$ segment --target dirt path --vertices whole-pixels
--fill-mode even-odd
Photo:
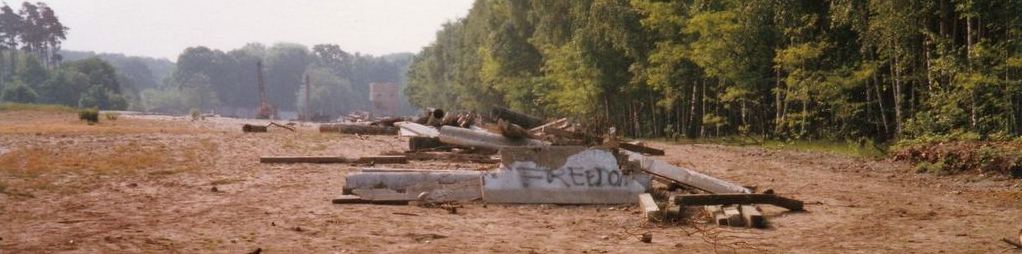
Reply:
[[[358,167],[351,165],[267,165],[256,162],[259,155],[371,155],[404,149],[404,139],[386,136],[362,137],[318,134],[312,125],[300,126],[298,134],[277,129],[265,134],[241,134],[239,119],[217,119],[195,122],[180,118],[142,118],[118,122],[128,131],[109,133],[60,128],[50,131],[0,133],[0,159],[30,147],[43,152],[27,154],[88,153],[90,157],[116,155],[140,157],[120,163],[118,170],[94,172],[73,167],[107,169],[91,162],[68,162],[70,170],[53,166],[52,172],[24,172],[11,165],[0,165],[0,253],[77,252],[203,252],[242,253],[260,249],[267,253],[463,252],[608,253],[740,252],[827,253],[997,253],[1007,249],[998,239],[1016,233],[1022,225],[1022,181],[969,176],[942,178],[912,174],[907,166],[898,163],[865,161],[831,155],[708,145],[667,145],[667,161],[736,182],[766,188],[807,201],[807,213],[788,213],[772,208],[765,210],[771,228],[765,230],[723,229],[702,224],[664,227],[644,225],[636,208],[628,206],[518,206],[467,204],[454,215],[440,209],[411,206],[332,205],[330,200],[340,194],[344,174]],[[476,169],[493,166],[442,162],[417,162],[399,167],[447,169],[461,168]],[[135,124],[177,130],[135,134],[129,130]],[[152,151],[169,154],[155,159],[133,154],[131,150]],[[655,238],[651,244],[639,242],[633,234],[651,232]],[[197,151],[187,154],[173,149]]]

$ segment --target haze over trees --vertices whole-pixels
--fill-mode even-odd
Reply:
[[[712,137],[730,135],[761,136],[784,139],[870,139],[878,141],[925,136],[971,136],[993,139],[1018,136],[1022,130],[1022,0],[939,0],[935,1],[839,0],[817,1],[719,0],[583,0],[579,1],[511,0],[477,0],[466,18],[444,25],[435,42],[416,55],[409,72],[408,95],[415,105],[484,111],[497,104],[535,114],[591,119],[634,136]]]
[[[199,46],[185,49],[177,59],[176,68],[160,86],[143,90],[141,96],[144,110],[180,113],[193,109],[209,112],[229,108],[256,109],[259,104],[258,75],[257,62],[262,64],[268,101],[282,111],[300,111],[305,109],[304,76],[309,76],[313,89],[310,95],[314,113],[333,117],[359,110],[369,110],[369,84],[375,82],[403,83],[403,74],[411,60],[411,54],[397,54],[378,57],[346,52],[337,45],[329,44],[314,45],[311,49],[303,45],[288,43],[279,43],[269,47],[256,43],[251,43],[241,48],[225,51]],[[403,110],[407,113],[415,112],[411,105],[404,105]]]

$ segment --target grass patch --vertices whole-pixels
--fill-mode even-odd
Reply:
[[[683,144],[718,144],[736,146],[747,146],[762,147],[767,149],[788,150],[796,151],[825,153],[856,157],[876,159],[882,158],[887,155],[887,147],[882,145],[878,145],[871,142],[866,142],[861,144],[856,142],[842,141],[808,140],[778,141],[780,140],[757,140],[745,137],[721,137],[719,138],[693,139],[669,140],[664,141],[669,142]]]
[[[118,119],[120,115],[119,113],[111,112],[110,112],[103,113],[103,115],[106,120],[114,121]]]
[[[76,112],[76,109],[64,105],[42,104],[13,103],[0,103],[0,112],[5,111],[41,111],[52,112],[69,113]]]
[[[875,145],[871,143],[861,144],[850,142],[820,141],[793,141],[789,142],[777,141],[765,141],[761,146],[772,149],[782,149],[802,151],[818,152],[835,154],[855,157],[870,158],[882,158],[886,156],[886,147]]]

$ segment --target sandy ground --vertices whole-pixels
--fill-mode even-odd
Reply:
[[[318,133],[313,125],[300,125],[297,133],[271,128],[270,133],[242,134],[239,125],[261,121],[218,118],[195,121],[181,117],[125,116],[90,127],[76,120],[74,115],[33,112],[0,112],[0,253],[72,252],[77,253],[145,252],[195,253],[245,253],[259,249],[264,253],[421,253],[425,252],[596,253],[996,253],[1013,253],[998,239],[1015,235],[1022,226],[1022,181],[979,175],[944,177],[914,174],[908,165],[885,161],[871,161],[826,154],[708,145],[658,145],[667,149],[666,161],[746,185],[753,185],[806,201],[808,212],[794,213],[777,208],[764,209],[770,226],[765,230],[722,228],[698,222],[685,225],[651,225],[643,222],[636,206],[588,206],[465,204],[453,215],[442,209],[412,206],[334,205],[329,200],[340,195],[345,173],[356,169],[359,165],[267,165],[257,163],[260,155],[372,155],[405,149],[405,139],[391,136],[356,136]],[[486,169],[492,165],[443,162],[416,162],[397,168]],[[635,235],[652,232],[653,243],[641,243]]]

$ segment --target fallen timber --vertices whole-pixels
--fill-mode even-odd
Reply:
[[[496,118],[503,119],[520,126],[526,129],[531,129],[539,126],[544,123],[544,119],[513,111],[507,108],[501,107],[495,107],[491,110],[491,114]]]
[[[362,157],[355,159],[350,159],[338,156],[265,156],[260,158],[260,163],[319,163],[323,164],[328,163],[346,163],[369,164],[405,164],[408,162],[408,158],[404,156],[372,156]]]
[[[256,132],[267,132],[268,128],[267,126],[254,125],[248,124],[244,124],[242,128],[243,132],[247,133]]]
[[[419,160],[423,161],[430,160],[439,160],[461,162],[469,162],[490,164],[500,162],[500,159],[493,159],[490,155],[478,154],[469,154],[445,152],[411,152],[403,154],[410,160]]]
[[[619,148],[634,152],[645,154],[661,156],[665,155],[664,150],[650,147],[638,142],[623,142],[619,144]]]
[[[772,194],[728,193],[730,194],[688,194],[675,196],[675,201],[678,205],[685,206],[727,205],[769,204],[787,209],[793,211],[803,211],[805,205],[802,201],[786,198]]]
[[[428,126],[412,122],[399,122],[394,124],[396,126],[400,128],[399,132],[401,136],[418,137],[426,137],[435,138],[439,136],[439,131],[435,128]]]
[[[678,183],[687,186],[712,193],[718,194],[727,193],[751,193],[752,191],[742,186],[716,178],[691,170],[671,165],[663,161],[649,158],[638,153],[627,151],[620,151],[625,154],[630,162],[638,164],[641,169],[646,172]]]
[[[441,142],[459,146],[497,150],[510,147],[545,147],[550,144],[537,140],[524,138],[522,139],[512,139],[496,134],[457,127],[449,126],[443,126],[439,132],[439,138]]]
[[[397,127],[381,126],[357,124],[326,124],[320,125],[319,132],[337,132],[345,134],[377,135],[397,135],[399,130]]]

